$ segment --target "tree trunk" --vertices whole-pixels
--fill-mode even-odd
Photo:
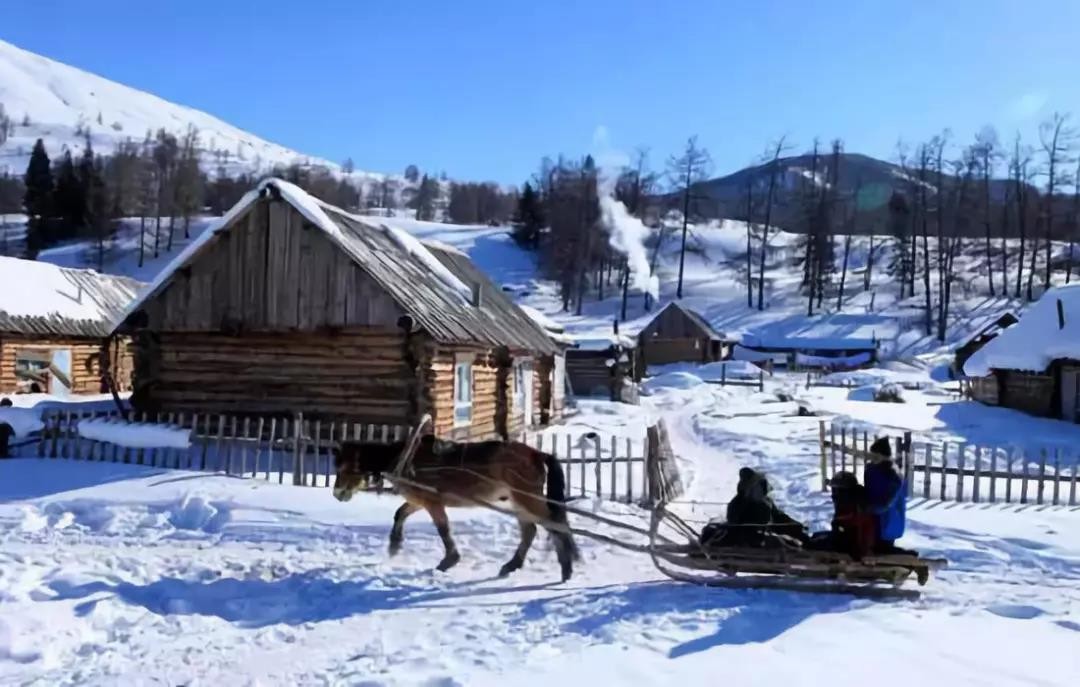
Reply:
[[[923,259],[923,277],[925,296],[925,325],[927,337],[932,334],[932,305],[929,248],[928,234],[929,229],[927,199],[925,185],[920,184],[920,211],[922,227]],[[925,182],[925,163],[920,170],[920,181]]]
[[[761,249],[759,257],[759,277],[757,303],[757,309],[760,311],[764,309],[763,297],[766,259],[769,231],[771,220],[771,214],[774,198],[776,179],[776,166],[780,151],[780,146],[778,146],[770,168],[770,177],[765,210],[764,224],[762,228]]]
[[[1017,273],[1015,289],[1015,298],[1020,298],[1022,291],[1022,283],[1026,242],[1026,202],[1027,190],[1023,188],[1022,175],[1022,171],[1018,170],[1016,182],[1017,190],[1017,211],[1019,242],[1019,251],[1017,263]]]
[[[683,202],[683,214],[681,244],[677,290],[676,298],[681,299],[683,296],[683,285],[685,256],[688,225],[688,215],[691,189],[692,165],[688,164],[686,175]]]
[[[140,224],[139,247],[139,254],[138,265],[140,268],[144,266],[145,243],[145,235],[146,225],[145,208],[140,211]]]
[[[842,264],[842,269],[837,300],[837,312],[842,311],[845,285],[852,238],[850,233],[845,237],[844,248],[844,254]]]
[[[751,223],[748,221],[746,225],[746,268],[747,274],[746,279],[748,308],[753,308],[753,280],[752,257],[752,234]]]
[[[625,321],[627,316],[628,292],[630,270],[627,263],[624,263],[622,278],[622,289],[621,312],[620,320]]]
[[[173,245],[175,222],[175,217],[171,210],[170,211],[169,224],[167,246],[167,251],[170,252],[172,251]]]
[[[1001,220],[1001,230],[1002,234],[1000,243],[1001,247],[1001,282],[1002,280],[1001,292],[1003,297],[1008,297],[1008,259],[1007,261],[1008,249],[1007,240],[1009,223],[1008,218],[1009,209],[1011,200],[1007,195],[1002,207]]]
[[[1038,252],[1037,238],[1034,238],[1031,253],[1031,260],[1029,268],[1026,290],[1026,297],[1029,302],[1033,300],[1033,285],[1036,269]],[[1036,220],[1035,236],[1038,237],[1038,220]]]
[[[869,237],[869,246],[866,270],[864,276],[864,291],[869,290],[871,285],[872,275],[872,271],[874,263],[874,235],[872,232]],[[903,296],[902,291],[901,293],[901,299]]]
[[[985,244],[989,291],[991,296],[995,296],[995,288],[993,276],[992,245],[990,186],[990,151],[989,147],[983,147],[983,184],[984,216],[986,240]]]

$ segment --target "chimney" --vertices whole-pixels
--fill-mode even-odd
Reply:
[[[481,307],[482,303],[482,287],[480,283],[473,283],[472,286],[472,297],[471,302],[474,307]]]

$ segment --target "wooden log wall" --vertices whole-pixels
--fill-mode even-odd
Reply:
[[[407,366],[404,355],[405,337],[400,330],[381,328],[359,328],[341,332],[260,334],[163,333],[138,342],[140,365],[136,372],[134,404],[138,411],[153,412],[243,413],[248,415],[303,412],[309,417],[345,417],[354,421],[399,424],[410,423],[409,390],[416,373]]]
[[[491,351],[460,347],[438,346],[432,352],[428,380],[428,396],[437,436],[459,440],[478,440],[496,438],[498,434],[496,424],[498,367]],[[454,427],[454,367],[457,354],[466,355],[472,360],[474,381],[471,422],[466,426]]]
[[[98,394],[106,391],[102,383],[101,359],[105,342],[99,339],[51,337],[47,338],[37,338],[20,335],[1,335],[0,340],[0,393],[14,393],[18,387],[15,373],[16,361],[22,352],[39,351],[50,352],[64,348],[71,352],[73,394]],[[103,352],[110,357],[110,366],[114,372],[119,391],[128,391],[131,387],[132,354],[127,339],[120,339]],[[48,388],[43,388],[41,392],[47,392]]]
[[[706,338],[688,338],[642,338],[640,349],[644,365],[660,365],[679,362],[703,363],[712,361],[712,353],[710,349],[710,340]]]
[[[997,373],[1002,375],[1000,405],[1030,413],[1039,416],[1057,416],[1053,401],[1056,389],[1055,376],[1050,374],[1039,374],[1010,370]]]

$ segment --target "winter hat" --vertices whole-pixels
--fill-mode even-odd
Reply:
[[[889,439],[886,437],[881,437],[876,439],[870,448],[870,453],[886,459],[891,459],[891,445]]]

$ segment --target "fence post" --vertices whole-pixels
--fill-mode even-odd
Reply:
[[[830,453],[831,471],[834,476],[837,472],[837,464],[836,455],[837,451],[836,440],[836,427],[835,422],[830,422]]]
[[[289,433],[289,425],[290,421],[287,417],[282,419],[281,434],[283,449],[281,452],[277,470],[278,474],[278,480],[279,484],[284,484],[285,458]]]
[[[1006,467],[1005,472],[1007,476],[1006,487],[1006,503],[1012,503],[1012,497],[1013,470],[1015,449],[1010,447],[1005,449],[1006,451],[1005,457],[1006,461]]]
[[[1028,462],[1025,449],[1021,448],[1020,452],[1022,464],[1022,478],[1020,504],[1026,504],[1027,502],[1029,471]]]
[[[314,427],[314,449],[312,461],[312,474],[310,486],[314,487],[317,486],[317,479],[320,461],[321,439],[321,420],[316,420]]]
[[[909,499],[914,496],[914,452],[911,440],[911,431],[906,431],[903,436],[902,448],[904,464],[904,472],[906,484],[906,494]]]
[[[1039,478],[1037,494],[1037,504],[1041,506],[1044,502],[1044,497],[1045,481],[1047,461],[1047,450],[1044,448],[1040,448],[1040,457]]]
[[[1075,506],[1076,504],[1077,481],[1078,475],[1078,469],[1080,469],[1080,455],[1074,454],[1074,460],[1071,472],[1071,478],[1069,502],[1069,506]]]
[[[721,385],[722,387],[726,386],[726,364],[722,364],[721,371]]]
[[[303,418],[303,412],[296,414],[294,421],[294,440],[292,469],[293,477],[292,482],[294,486],[298,486],[302,485],[304,443],[303,439],[305,422]]]
[[[847,428],[846,425],[841,427],[840,452],[841,471],[847,471],[847,445],[846,441],[847,435]]]
[[[959,447],[957,466],[957,483],[956,502],[964,502],[964,484],[967,443],[961,443]]]
[[[923,474],[924,474],[923,483],[923,499],[929,499],[930,495],[931,470],[932,464],[932,451],[931,444],[925,444]]]
[[[612,434],[610,444],[610,455],[611,477],[611,500],[615,501],[617,497],[617,462],[616,458],[617,446],[617,438]]]
[[[596,484],[596,497],[602,499],[603,497],[602,462],[602,455],[601,440],[598,434],[594,442],[595,454],[595,465],[594,469]],[[584,450],[583,457],[584,459]]]
[[[974,464],[974,482],[972,492],[972,503],[980,503],[981,460],[982,458],[982,447],[975,445]]]
[[[828,490],[828,485],[829,477],[827,473],[826,439],[825,424],[824,420],[819,420],[819,440],[820,460],[821,482],[823,492]]]
[[[998,447],[994,446],[991,449],[990,476],[990,490],[989,499],[991,503],[996,503],[996,485],[997,475],[998,453]]]
[[[1059,505],[1060,487],[1060,483],[1059,479],[1060,475],[1060,448],[1055,446],[1054,453],[1054,466],[1053,489],[1052,505]]]
[[[633,502],[632,492],[633,486],[633,477],[632,444],[630,437],[626,437],[626,501],[628,504]]]
[[[945,441],[942,444],[942,455],[941,474],[939,499],[943,501],[946,499],[947,481],[947,469],[948,443],[949,442]]]
[[[759,382],[758,386],[759,388],[759,392],[764,392],[764,372],[759,370]]]

